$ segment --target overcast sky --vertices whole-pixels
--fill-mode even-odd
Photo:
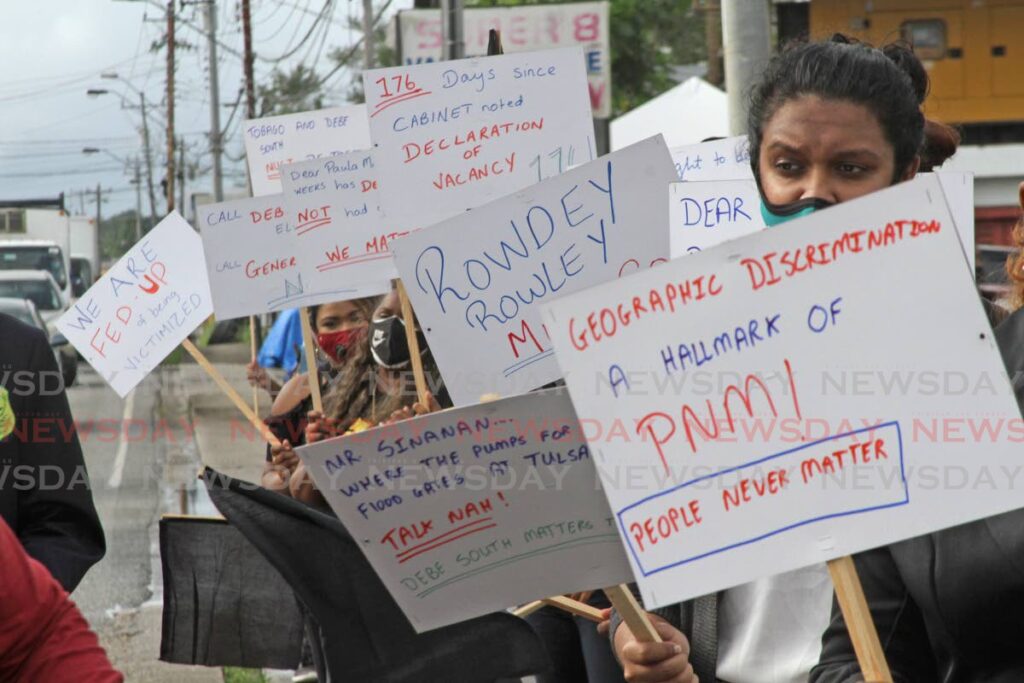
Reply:
[[[112,191],[102,209],[106,216],[135,206],[135,193],[124,165],[104,153],[84,156],[83,147],[99,147],[125,160],[141,154],[140,117],[137,110],[123,109],[120,94],[132,105],[139,97],[123,83],[99,78],[103,71],[115,72],[147,95],[147,103],[154,105],[149,118],[155,182],[161,181],[165,147],[165,83],[166,51],[150,52],[150,45],[161,38],[166,27],[162,5],[154,0],[0,0],[0,63],[5,67],[0,78],[0,199],[51,197],[65,191],[72,212],[81,212],[80,190],[95,190],[97,183]],[[202,28],[203,7],[189,3],[179,14],[178,39],[196,46],[191,50],[179,49],[176,92],[176,130],[186,138],[188,161],[209,169],[208,138],[210,116],[205,35],[184,23]],[[295,49],[309,31],[326,0],[251,0],[257,83],[264,82],[275,64],[268,62]],[[243,156],[239,127],[244,101],[232,119],[232,109],[241,89],[241,60],[242,40],[237,0],[217,0],[219,51],[222,126],[227,126],[226,151],[231,158]],[[325,55],[333,48],[351,45],[359,36],[346,28],[349,15],[358,17],[363,4],[357,0],[332,0],[329,24],[321,23],[291,57],[279,63],[286,68],[300,62],[315,64],[322,75],[332,67]],[[244,188],[243,166],[225,158],[225,193]],[[352,75],[341,71],[328,82],[331,93],[326,104],[340,104]],[[208,173],[190,182],[190,190],[210,191],[211,181]],[[85,91],[91,88],[107,88],[112,94],[89,98]],[[411,0],[393,0],[388,12],[411,6]],[[87,196],[84,205],[85,213],[95,214],[95,203]],[[165,207],[157,184],[158,215]],[[143,191],[143,212],[148,213],[148,201]]]

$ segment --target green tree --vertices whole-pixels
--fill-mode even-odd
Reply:
[[[349,70],[352,75],[346,95],[347,100],[354,103],[363,103],[365,99],[362,82],[363,61],[364,55],[361,41],[354,46],[347,48],[337,48],[328,55],[337,67]],[[383,13],[377,8],[375,14],[376,22],[374,28],[375,68],[398,66],[397,53],[387,45],[388,22],[384,20]],[[358,33],[362,32],[362,20],[353,16],[349,20],[349,28]]]
[[[315,70],[300,63],[288,72],[275,69],[271,76],[271,84],[258,86],[257,97],[259,103],[259,116],[261,117],[315,110],[323,107],[322,82]]]
[[[703,13],[693,9],[691,0],[610,0],[609,25],[611,49],[612,89],[612,116],[616,117],[638,106],[671,88],[675,83],[672,77],[672,69],[678,65],[697,63],[706,59]],[[467,6],[514,6],[530,4],[566,4],[575,0],[466,0]]]

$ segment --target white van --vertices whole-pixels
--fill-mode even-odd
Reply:
[[[0,271],[17,270],[40,270],[50,273],[61,294],[64,306],[68,306],[72,298],[70,278],[67,269],[67,260],[60,246],[55,242],[48,240],[0,240]]]

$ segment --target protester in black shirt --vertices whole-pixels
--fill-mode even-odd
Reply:
[[[94,504],[83,455],[54,354],[44,332],[0,313],[0,430],[0,515],[14,531],[28,553],[46,567],[67,592],[73,591],[90,567],[101,559],[105,552],[105,538]]]

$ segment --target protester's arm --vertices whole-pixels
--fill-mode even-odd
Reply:
[[[688,640],[680,630],[656,614],[648,613],[648,617],[663,641],[659,643],[647,643],[638,641],[627,626],[621,623],[611,634],[613,651],[622,666],[625,680],[629,683],[698,683],[689,659],[690,648]]]
[[[888,547],[882,547],[854,556],[855,565],[888,663],[896,683],[938,679],[925,625],[920,611],[907,590]],[[809,683],[852,683],[863,679],[842,613],[834,600],[832,619],[823,636],[822,652],[819,664],[810,672]]]
[[[43,332],[32,330],[29,367],[36,382],[31,395],[25,397],[18,419],[27,419],[30,425],[37,419],[40,430],[28,430],[18,449],[19,466],[30,466],[36,474],[34,485],[18,494],[18,519],[16,533],[26,551],[42,563],[67,591],[73,591],[89,568],[103,557],[105,550],[105,537],[93,502],[91,489],[80,444],[63,386],[57,387],[58,368],[51,348]],[[45,471],[50,478],[44,486],[39,474]],[[62,474],[59,485],[53,485],[57,470]]]
[[[0,681],[77,681],[83,683],[120,683],[124,678],[113,669],[97,639],[78,610],[61,587],[40,563],[28,557],[7,524],[0,519],[0,645]]]

